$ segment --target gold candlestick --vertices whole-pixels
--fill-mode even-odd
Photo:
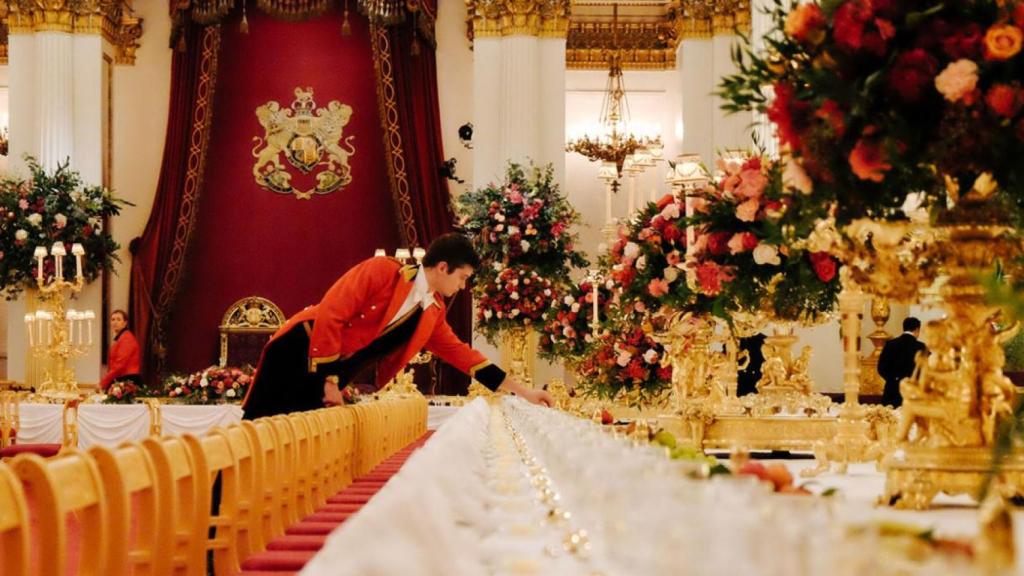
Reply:
[[[69,316],[67,303],[71,296],[80,292],[84,286],[84,277],[77,273],[73,281],[65,280],[60,267],[56,267],[57,273],[49,282],[37,275],[37,285],[39,290],[42,315],[36,313],[37,329],[30,343],[31,352],[36,358],[49,359],[49,365],[44,368],[44,380],[41,384],[38,393],[53,397],[76,397],[80,395],[74,371],[69,365],[70,360],[85,355],[91,344],[91,330],[87,342],[83,338],[74,339],[74,323],[86,320],[85,315],[73,314]],[[54,259],[60,260],[63,255],[57,254]]]

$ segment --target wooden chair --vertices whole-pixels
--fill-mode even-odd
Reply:
[[[205,544],[205,549],[213,552],[214,573],[218,576],[237,574],[240,569],[236,546],[236,528],[238,520],[238,491],[237,462],[231,447],[230,441],[224,431],[216,431],[199,438],[189,435],[182,437],[197,465],[195,469],[206,471],[203,493],[209,496],[205,501],[206,510],[212,509],[213,487],[219,474],[220,480],[218,506],[216,514],[207,515],[207,525],[201,527],[202,534],[210,534]]]
[[[108,564],[113,555],[113,541],[128,538],[119,528],[124,524],[112,523],[102,479],[94,460],[76,449],[68,448],[60,456],[45,459],[35,454],[22,454],[11,460],[11,466],[24,486],[34,521],[33,534],[39,534],[39,541],[33,542],[32,553],[33,574],[40,576],[64,576],[69,573],[84,576],[105,576],[116,573]],[[69,520],[78,523],[77,559],[74,566],[69,566]]]
[[[263,479],[258,450],[253,444],[244,424],[234,424],[225,430],[215,429],[212,433],[225,435],[236,461],[237,488],[236,509],[237,520],[235,526],[237,556],[239,561],[253,553],[261,551],[265,548],[261,526],[262,512],[262,499]]]
[[[280,488],[281,479],[279,472],[281,467],[279,445],[272,425],[267,417],[252,421],[244,421],[240,424],[254,447],[254,464],[257,470],[256,476],[261,479],[257,492],[254,496],[258,501],[260,533],[258,541],[262,544],[257,549],[262,550],[266,543],[284,533],[284,523],[282,519],[282,506]]]
[[[0,566],[6,576],[29,576],[29,517],[25,495],[20,481],[11,468],[4,463],[0,463]]]
[[[170,574],[170,556],[167,544],[171,530],[170,519],[174,513],[173,509],[166,507],[167,499],[161,498],[160,488],[155,467],[145,449],[139,443],[126,443],[112,450],[101,446],[93,446],[88,453],[96,462],[106,494],[111,518],[111,525],[117,533],[123,533],[128,537],[115,539],[112,543],[112,555],[109,562],[112,574],[130,574],[142,576],[162,576]]]
[[[201,576],[206,574],[206,562],[205,551],[210,512],[210,489],[208,479],[209,474],[193,456],[185,437],[149,438],[143,440],[141,444],[153,462],[157,475],[161,509],[174,511],[167,520],[169,535],[164,544],[170,555],[171,573],[189,576]]]

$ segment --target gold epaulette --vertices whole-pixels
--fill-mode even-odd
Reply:
[[[418,271],[418,266],[414,265],[406,264],[400,268],[399,272],[403,277],[407,281],[412,281],[415,277]]]

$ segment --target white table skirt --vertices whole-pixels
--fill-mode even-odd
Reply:
[[[151,422],[149,409],[144,404],[82,404],[78,410],[79,448],[87,448],[94,445],[115,446],[123,442],[141,440],[149,435]],[[167,404],[161,406],[162,434],[173,435],[188,433],[199,436],[218,426],[225,426],[241,421],[243,412],[240,406],[232,404],[218,405],[187,405]],[[62,439],[62,405],[22,403],[20,407],[20,428],[17,433],[17,443],[60,443]]]
[[[428,409],[427,430],[437,430],[441,425],[455,414],[462,407],[454,406],[429,406]]]

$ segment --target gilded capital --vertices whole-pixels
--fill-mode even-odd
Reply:
[[[529,36],[563,38],[567,35],[571,5],[571,0],[466,0],[467,10],[467,35],[471,42],[476,37]]]
[[[115,62],[126,64],[134,63],[135,52],[138,47],[142,32],[142,19],[136,17],[132,7],[132,0],[0,0],[0,20],[7,26],[0,26],[0,58],[7,54],[7,34],[31,34],[44,31],[53,31],[77,34],[92,34],[101,35],[116,48]]]
[[[716,35],[730,35],[738,32],[749,33],[751,28],[751,0],[678,0],[678,6],[675,11],[675,18],[677,33],[680,39],[710,38]]]

